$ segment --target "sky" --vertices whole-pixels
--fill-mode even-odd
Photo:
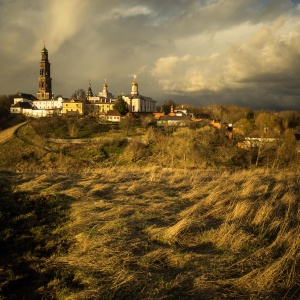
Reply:
[[[300,1],[283,0],[50,0],[0,0],[0,95],[22,92],[36,95],[38,88],[39,64],[44,43],[49,53],[53,94],[69,98],[75,90],[88,88],[90,80],[94,95],[101,91],[105,79],[108,85],[108,90],[115,95],[130,93],[133,76],[136,75],[140,94],[151,97],[160,104],[170,99],[179,104],[186,103],[196,106],[206,106],[212,104],[235,105],[257,109],[287,110],[300,109]]]

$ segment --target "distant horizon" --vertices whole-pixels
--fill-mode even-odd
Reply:
[[[220,103],[214,102],[204,105],[198,104],[200,105],[191,104],[187,102],[176,102],[173,98],[169,98],[167,99],[166,99],[161,102],[157,102],[157,106],[159,106],[159,107],[163,105],[165,100],[166,101],[171,100],[175,102],[176,106],[181,105],[191,105],[192,107],[199,108],[203,107],[204,108],[214,104],[217,104],[223,106],[237,106],[242,108],[246,108],[250,109],[254,111],[271,111],[275,112],[280,111],[299,111],[300,109],[290,108],[279,108],[281,107],[275,108],[253,108],[250,106],[237,104],[235,103]],[[0,92],[0,96],[13,96],[18,94],[19,93],[25,94],[29,94],[35,97],[36,99],[36,95],[31,93],[18,91],[18,92],[11,94],[1,94]],[[70,99],[71,97],[72,96],[68,97],[59,94],[57,95],[54,94],[54,98],[60,96],[65,99]],[[113,95],[117,98],[118,95]],[[51,100],[50,98],[49,101]]]

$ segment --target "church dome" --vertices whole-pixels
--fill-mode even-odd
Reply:
[[[48,51],[45,47],[42,49],[42,53],[48,54]]]

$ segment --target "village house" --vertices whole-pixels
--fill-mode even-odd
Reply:
[[[157,125],[160,126],[188,126],[191,121],[191,117],[183,116],[176,116],[164,115],[166,116],[161,116],[157,121]]]
[[[106,120],[110,122],[120,122],[121,120],[121,114],[116,110],[111,110],[107,112],[106,115]]]
[[[64,100],[62,104],[62,114],[65,115],[83,115],[85,111],[85,101],[87,100],[80,100],[71,98],[71,99]]]
[[[191,116],[186,115],[186,114],[181,112],[180,114],[176,113],[173,106],[171,106],[171,111],[169,115],[163,115],[158,117],[157,124],[159,126],[188,126],[191,121]]]
[[[22,102],[20,101],[15,104],[10,108],[10,112],[13,113],[23,114],[24,113],[26,109],[31,109],[32,111],[32,105],[28,102],[26,101]]]
[[[26,111],[24,110],[32,109],[34,99],[35,101],[36,99],[33,95],[29,94],[23,93],[18,92],[15,98],[14,99],[14,103],[10,108],[10,112],[13,113],[22,114]]]

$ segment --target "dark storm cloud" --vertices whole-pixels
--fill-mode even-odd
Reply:
[[[299,108],[299,75],[300,23],[299,18],[300,10],[299,1],[279,0],[202,0],[109,0],[63,0],[42,1],[34,0],[0,0],[0,31],[1,45],[0,49],[1,71],[0,94],[14,93],[18,91],[36,93],[40,52],[45,39],[52,68],[53,88],[55,93],[70,96],[75,89],[86,88],[90,79],[95,93],[102,89],[102,83],[106,77],[111,93],[130,92],[132,75],[137,73],[140,93],[162,101],[173,97],[177,102],[187,102],[198,105],[211,102],[240,104],[246,106]]]

